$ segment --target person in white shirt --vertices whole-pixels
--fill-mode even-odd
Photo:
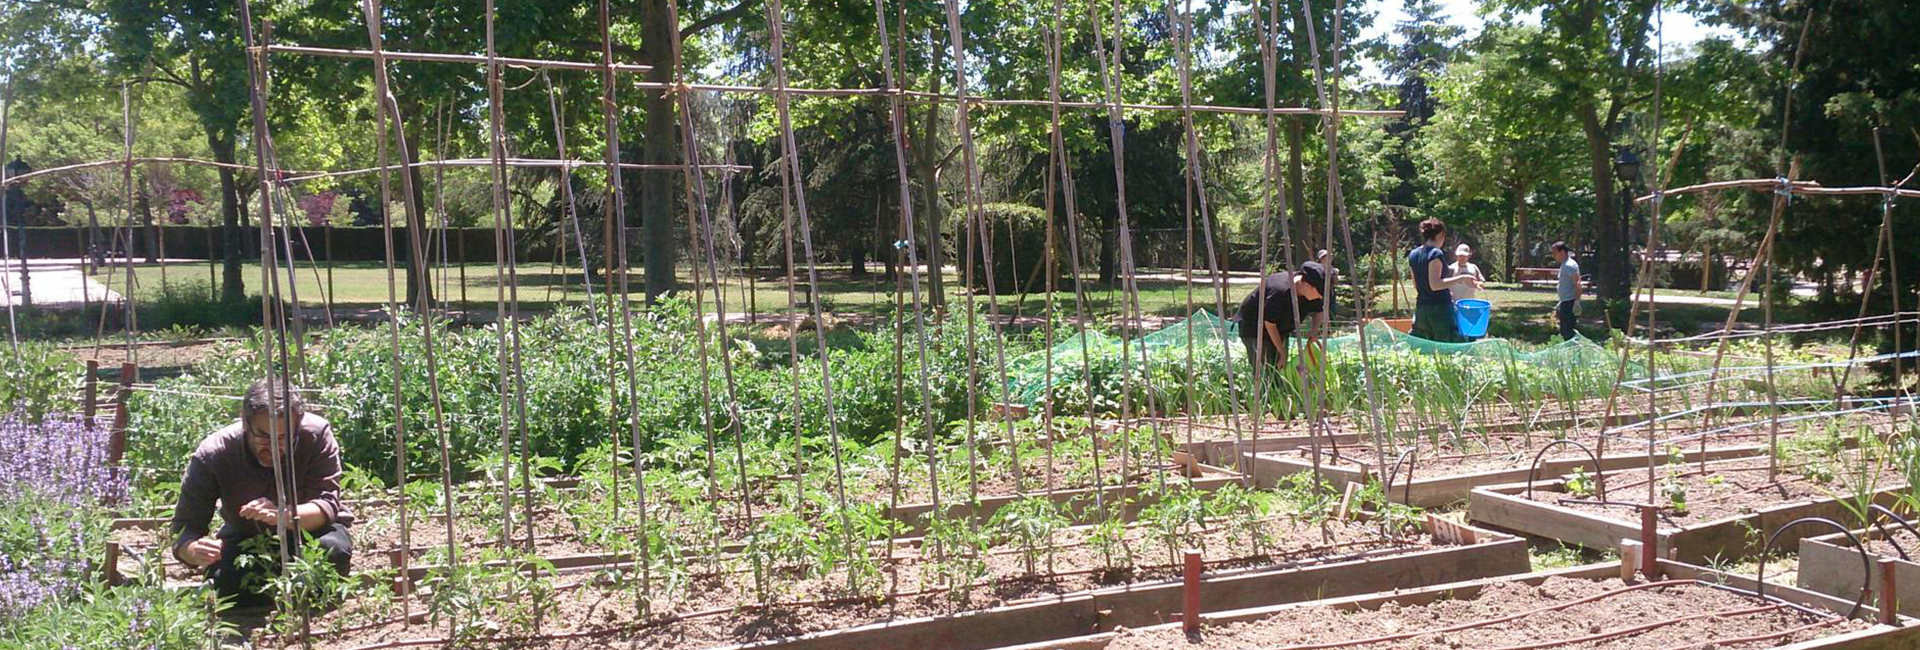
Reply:
[[[1447,277],[1466,275],[1485,283],[1486,278],[1478,266],[1470,261],[1472,250],[1468,245],[1463,243],[1456,247],[1454,253],[1455,261],[1447,267]],[[1478,285],[1472,284],[1455,285],[1452,289],[1453,298],[1457,300],[1477,298]]]

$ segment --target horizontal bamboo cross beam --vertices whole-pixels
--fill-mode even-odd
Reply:
[[[37,177],[104,167],[118,167],[131,164],[183,164],[253,171],[255,166],[179,157],[138,157],[130,159],[123,158],[79,163],[34,171],[24,174],[0,179],[0,186],[15,185]],[[509,158],[503,163],[511,167],[604,167],[607,163],[596,161],[547,159],[541,158]],[[321,171],[279,170],[283,182],[295,182],[377,172],[381,167],[367,168],[328,172]],[[391,165],[386,169],[399,169],[405,167],[481,167],[493,164],[492,159],[478,158],[423,161],[406,165]],[[622,163],[620,168],[644,171],[684,171],[688,166],[675,164],[656,164]],[[728,173],[750,171],[750,167],[738,165],[701,165],[701,169]]]
[[[710,84],[683,84],[652,82],[636,82],[628,86],[643,90],[677,92],[696,91],[727,93],[772,94],[783,92],[792,95],[822,97],[880,97],[898,95],[918,101],[941,103],[958,103],[961,99],[956,95],[875,87],[867,88],[824,88]],[[1234,106],[1121,103],[1120,107],[1127,110],[1165,111],[1189,110],[1205,113],[1252,115],[1313,115],[1392,118],[1405,116],[1405,112],[1397,110],[1335,110],[1299,107],[1277,107],[1272,109]],[[481,55],[399,52],[382,50],[378,54],[389,59],[486,65],[489,59]],[[374,51],[282,45],[268,45],[268,52],[340,58],[374,59]],[[601,64],[573,61],[495,57],[500,64],[520,67],[596,71],[604,69]],[[1006,106],[1051,107],[1054,101],[1037,99],[998,99],[967,97],[969,106]],[[1105,109],[1108,103],[1084,101],[1059,101],[1059,107],[1074,109]],[[613,64],[617,72],[642,73],[651,70],[651,66],[628,64]]]
[[[502,163],[509,167],[563,167],[570,169],[585,167],[606,167],[606,162],[577,160],[507,158]],[[488,167],[496,162],[490,158],[463,158],[453,159],[420,161],[415,163],[389,165],[383,169],[394,170],[410,167],[417,168],[444,167]],[[283,182],[296,182],[376,172],[384,168],[376,167],[330,172],[314,172],[283,178]],[[621,169],[647,171],[686,171],[690,165],[622,163],[618,165]],[[750,171],[752,167],[739,165],[703,165],[699,168],[704,171],[735,172]]]
[[[1825,187],[1814,181],[1798,181],[1786,182],[1781,179],[1768,178],[1764,179],[1747,179],[1711,182],[1665,190],[1661,195],[1696,194],[1723,190],[1742,189],[1757,191],[1770,191],[1788,187],[1791,194],[1811,196],[1861,195],[1894,196],[1920,198],[1920,190],[1891,187],[1862,186],[1856,187]],[[1651,194],[1635,198],[1636,203],[1651,201],[1656,195]]]
[[[489,61],[485,55],[410,52],[382,49],[378,54],[387,59],[426,62],[479,64],[484,65]],[[270,52],[339,58],[374,59],[376,53],[370,50],[325,48],[285,45],[268,45],[266,49]],[[496,57],[492,59],[502,65],[519,67],[596,71],[603,69],[601,64],[573,61]],[[615,71],[627,73],[645,73],[651,71],[652,66],[632,64],[613,64]]]

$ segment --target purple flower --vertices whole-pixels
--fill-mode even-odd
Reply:
[[[90,553],[98,548],[107,515],[104,505],[121,501],[128,491],[125,474],[105,466],[106,427],[98,423],[90,428],[78,416],[54,415],[35,422],[17,412],[0,417],[0,621],[16,617],[52,600],[66,598],[77,592],[88,578],[91,567]]]

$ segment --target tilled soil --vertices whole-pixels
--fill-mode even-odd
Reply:
[[[1799,467],[1782,465],[1776,482],[1768,479],[1769,458],[1756,458],[1708,463],[1703,474],[1694,463],[1657,468],[1653,502],[1664,507],[1670,505],[1669,486],[1676,485],[1685,493],[1686,510],[1682,511],[1665,508],[1660,513],[1662,526],[1684,527],[1739,515],[1746,515],[1791,502],[1842,498],[1852,492],[1854,477],[1842,476],[1830,481],[1816,481],[1794,471]],[[1640,470],[1609,475],[1607,499],[1618,502],[1648,502],[1646,471]],[[1561,502],[1572,497],[1563,492],[1535,491],[1532,500],[1559,504],[1563,507],[1617,519],[1637,517],[1626,507]],[[1885,490],[1903,485],[1901,477],[1894,471],[1888,470],[1877,475],[1876,489]]]
[[[1144,527],[1129,529],[1126,547],[1112,561],[1138,568],[1108,572],[1104,554],[1086,543],[1091,530],[1080,527],[1057,534],[1049,572],[1047,553],[1034,558],[1036,578],[1017,547],[1005,544],[983,557],[987,573],[968,594],[938,591],[940,563],[926,558],[935,551],[903,541],[893,549],[894,561],[877,577],[868,577],[861,594],[902,594],[889,602],[872,599],[825,603],[819,601],[848,598],[848,579],[844,571],[817,577],[802,577],[792,565],[771,571],[767,580],[771,600],[788,604],[759,608],[751,565],[736,558],[724,562],[718,575],[709,571],[710,565],[696,558],[685,564],[689,572],[676,590],[655,592],[653,616],[705,614],[632,630],[637,620],[634,587],[605,584],[592,574],[553,577],[555,584],[581,584],[558,592],[549,603],[538,634],[551,635],[624,628],[621,632],[585,638],[540,641],[539,648],[659,647],[699,647],[767,639],[878,622],[984,608],[1106,587],[1177,579],[1166,545]],[[1425,541],[1385,539],[1370,525],[1347,522],[1320,525],[1278,518],[1263,524],[1270,539],[1259,554],[1221,529],[1201,534],[1194,542],[1204,548],[1212,571],[1251,567],[1292,567],[1432,549]],[[395,623],[333,635],[315,644],[322,648],[352,648],[391,640],[445,636],[448,627],[443,623],[405,627]],[[353,627],[370,619],[351,603],[314,621],[315,630]],[[525,627],[495,627],[497,634],[522,635],[533,632]],[[415,612],[423,611],[430,596],[422,593],[412,605]]]
[[[1604,448],[1598,444],[1599,432],[1591,427],[1573,428],[1543,427],[1530,433],[1511,432],[1469,433],[1458,436],[1432,434],[1413,442],[1414,475],[1416,479],[1528,468],[1540,450],[1560,439],[1573,440],[1588,449],[1608,455],[1644,451],[1644,442],[1610,437]],[[1337,457],[1323,447],[1323,461],[1350,466],[1378,464],[1380,458],[1370,443],[1339,446]],[[1717,434],[1705,441],[1709,449],[1764,443],[1767,433],[1764,429],[1747,428]],[[1656,431],[1664,437],[1699,428],[1704,423],[1696,418],[1662,421]],[[1576,460],[1588,457],[1586,453],[1571,445],[1558,445],[1542,460]],[[1303,462],[1311,462],[1311,450],[1303,448],[1280,453]],[[1715,419],[1716,426],[1759,420],[1751,415],[1731,419]],[[1700,441],[1694,440],[1677,445],[1684,453],[1700,450]],[[1386,462],[1393,463],[1407,447],[1389,449]],[[1644,429],[1627,435],[1644,435]],[[1668,453],[1671,448],[1663,446],[1660,453]]]
[[[1907,557],[1920,557],[1920,538],[1900,527],[1897,523],[1888,522],[1884,525],[1892,540],[1882,538],[1876,530],[1869,539],[1863,541],[1870,553],[1889,558],[1898,558],[1903,555],[1899,552],[1904,550]],[[1845,547],[1847,544],[1844,538],[1828,540],[1837,545]]]
[[[1289,608],[1263,619],[1209,627],[1192,640],[1175,627],[1123,631],[1106,650],[1199,650],[1284,647],[1400,636],[1380,642],[1332,646],[1373,650],[1407,650],[1441,648],[1460,650],[1503,648],[1561,641],[1565,647],[1592,650],[1666,650],[1688,648],[1770,648],[1866,627],[1864,622],[1817,618],[1793,609],[1773,608],[1757,612],[1745,611],[1769,605],[1751,597],[1693,583],[1628,591],[1555,610],[1528,614],[1512,620],[1460,629],[1445,630],[1599,596],[1626,586],[1617,580],[1552,578],[1535,587],[1516,582],[1493,584],[1473,598],[1407,606],[1390,603],[1375,609],[1350,611],[1328,607]],[[1777,637],[1741,643],[1730,640],[1783,634]],[[1831,621],[1828,625],[1799,631],[1795,629]]]

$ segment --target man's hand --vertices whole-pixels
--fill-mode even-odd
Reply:
[[[266,526],[277,527],[279,520],[279,513],[275,502],[265,497],[261,497],[242,506],[239,511],[239,516],[244,519],[254,521]]]
[[[188,564],[197,567],[206,567],[220,561],[222,557],[222,542],[216,538],[210,536],[197,539],[189,543],[181,552],[181,559]]]

